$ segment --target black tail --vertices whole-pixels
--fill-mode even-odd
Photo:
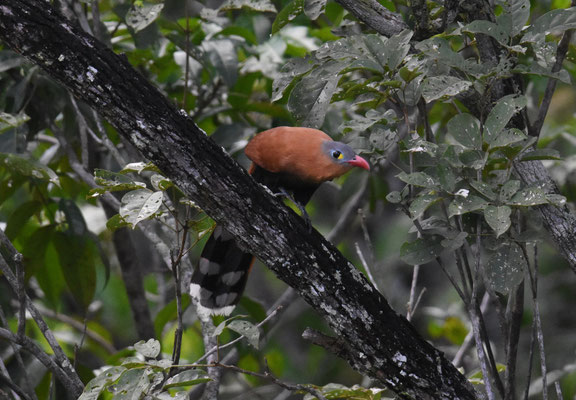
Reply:
[[[251,254],[243,252],[236,244],[231,234],[218,225],[204,247],[198,266],[193,272],[190,289],[190,294],[198,301],[198,312],[204,316],[213,315],[227,315],[231,313],[240,299],[245,287],[254,258]]]

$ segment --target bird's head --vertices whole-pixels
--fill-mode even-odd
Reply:
[[[357,155],[355,151],[349,146],[345,144],[340,142],[330,141],[325,141],[322,146],[325,154],[330,158],[332,162],[343,166],[356,167],[362,168],[370,171],[370,167],[367,161],[363,158]]]

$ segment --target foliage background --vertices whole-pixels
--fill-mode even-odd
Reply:
[[[311,22],[315,1],[229,2],[237,5],[221,8],[222,1],[145,3],[144,9],[127,1],[58,2],[67,15],[119,53],[185,111],[217,142],[247,166],[242,147],[254,133],[276,125],[314,125],[366,152],[375,170],[368,178],[357,171],[335,183],[324,185],[307,209],[316,228],[327,234],[338,222],[345,207],[358,193],[364,193],[361,214],[346,228],[339,247],[360,269],[364,269],[356,246],[365,259],[375,283],[398,312],[406,313],[414,269],[399,258],[402,244],[415,238],[412,222],[387,195],[404,187],[397,175],[411,167],[407,156],[412,132],[427,137],[422,119],[407,127],[397,112],[384,113],[399,86],[418,78],[408,69],[396,76],[395,67],[382,71],[367,62],[352,66],[342,79],[329,79],[342,71],[335,48],[327,43],[363,30],[339,4],[329,1],[323,14]],[[105,211],[92,195],[90,180],[80,172],[96,172],[97,182],[114,189],[123,178],[104,171],[117,171],[142,159],[99,117],[71,97],[37,68],[5,48],[0,54],[0,124],[0,220],[7,236],[25,257],[27,288],[86,382],[94,376],[93,370],[134,352],[124,349],[145,336],[130,319],[131,311],[111,232],[104,223],[116,210]],[[350,386],[369,383],[337,358],[300,338],[305,327],[328,330],[302,300],[296,300],[271,329],[271,339],[257,352],[245,343],[239,345],[238,366],[259,371],[266,365],[284,380],[322,385],[334,382]],[[565,398],[576,396],[572,308],[574,275],[549,241],[543,240],[538,247],[540,308],[549,370],[558,373]],[[131,255],[142,272],[155,335],[161,342],[164,354],[172,354],[176,315],[170,258],[179,248],[179,237],[170,235],[155,222],[136,221],[146,228],[129,232],[135,249]],[[412,320],[420,331],[450,356],[454,355],[470,330],[467,314],[457,294],[435,263],[421,268],[417,289],[426,288]],[[565,67],[568,74],[558,86],[537,146],[549,151],[541,155],[570,204],[576,194],[573,177],[575,136],[573,74],[574,48],[570,46]],[[262,266],[256,268],[239,311],[256,323],[287,288]],[[225,398],[281,398],[283,391],[275,385],[242,374],[227,374],[222,388]],[[189,224],[194,246],[183,259],[184,267],[195,264],[209,221],[195,208],[174,207],[170,213],[163,208],[153,215],[161,222],[174,217]],[[442,97],[430,86],[428,120],[439,143],[451,143],[449,120],[456,114],[454,93]],[[187,326],[182,343],[181,362],[194,362],[204,353],[200,324],[190,309],[183,318]],[[170,200],[179,201],[177,190],[137,164],[123,187],[134,189],[138,180],[163,191]],[[39,398],[48,398],[55,389],[52,377],[32,358],[23,360]],[[523,354],[529,353],[532,312],[528,307],[523,318],[518,388],[524,388],[527,368]],[[523,75],[529,106],[534,110],[547,82],[544,72]],[[17,330],[11,289],[1,280],[0,301],[8,327]],[[531,3],[530,22],[551,9],[569,7],[568,1],[536,2]],[[503,351],[497,312],[487,313],[488,327],[496,350]],[[3,360],[17,381],[24,378],[9,346],[3,344]],[[300,62],[301,57],[316,57],[318,69],[298,82],[296,70],[309,71]],[[523,223],[542,233],[536,214],[526,210]],[[25,332],[49,350],[34,324],[28,323]],[[384,6],[410,16],[406,3],[385,1]],[[340,86],[331,102],[313,102],[332,87]],[[514,54],[520,65],[533,66],[534,54]],[[466,360],[470,375],[478,368],[472,351]],[[344,58],[360,48],[351,42],[341,50]],[[441,5],[427,2],[431,15]],[[224,342],[235,335],[227,331],[220,338]],[[393,83],[380,87],[373,84],[383,80]],[[498,309],[497,300],[492,301],[491,310]],[[405,140],[396,146],[399,135]]]

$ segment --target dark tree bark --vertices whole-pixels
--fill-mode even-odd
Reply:
[[[236,236],[241,246],[255,254],[283,280],[296,289],[328,322],[334,331],[345,344],[340,354],[357,370],[380,381],[405,399],[476,399],[474,391],[469,383],[443,355],[420,336],[406,319],[394,312],[380,293],[328,242],[315,230],[311,232],[299,217],[260,186],[201,131],[186,114],[180,112],[122,58],[67,21],[45,2],[34,0],[4,0],[0,6],[0,38],[9,46],[43,68],[47,74],[100,113],[148,159],[152,161],[215,220]]]

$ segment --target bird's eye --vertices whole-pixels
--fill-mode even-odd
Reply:
[[[332,157],[336,159],[338,159],[338,160],[343,158],[343,154],[339,151],[338,150],[334,150],[332,153]]]

